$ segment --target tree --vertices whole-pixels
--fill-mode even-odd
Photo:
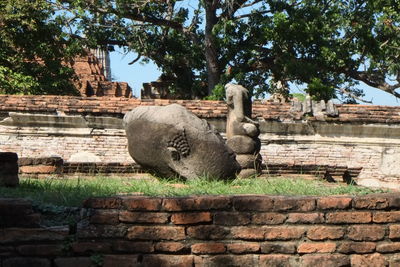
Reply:
[[[22,0],[9,0],[0,2],[0,93],[11,94],[19,93],[26,94],[78,94],[73,84],[73,71],[68,65],[69,60],[81,50],[81,46],[74,40],[69,40],[67,35],[63,34],[63,23],[60,17],[56,16],[50,4],[43,0],[30,1]]]
[[[400,96],[396,89],[400,88],[400,8],[397,0],[202,0],[198,1],[170,0],[87,0],[59,0],[50,2],[67,16],[72,25],[70,35],[86,39],[88,46],[105,45],[120,45],[128,51],[138,52],[139,56],[133,63],[140,60],[153,60],[166,76],[175,81],[173,88],[177,96],[185,98],[201,97],[213,94],[217,97],[223,97],[223,84],[233,80],[249,88],[254,95],[279,90],[286,92],[290,83],[307,84],[309,92],[317,98],[325,99],[344,94],[351,101],[362,96],[362,92],[357,86],[362,82],[396,96]]]

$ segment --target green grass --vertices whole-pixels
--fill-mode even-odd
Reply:
[[[132,194],[141,194],[151,196],[174,196],[197,195],[262,194],[275,195],[311,195],[320,196],[345,194],[352,195],[362,195],[372,193],[386,192],[383,190],[377,190],[351,185],[332,185],[322,181],[314,180],[280,178],[256,179],[248,179],[228,181],[220,181],[207,179],[183,182],[175,180],[135,179],[122,178],[94,177],[95,178],[67,179],[21,179],[19,188],[8,188],[0,187],[0,197],[20,197],[30,199],[40,205],[47,204],[59,206],[64,206],[79,207],[86,198],[93,197]]]

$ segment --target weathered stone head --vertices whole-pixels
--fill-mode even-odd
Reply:
[[[166,106],[144,106],[138,107],[127,113],[124,118],[124,125],[128,140],[128,149],[130,154],[135,161],[145,168],[153,171],[159,175],[166,177],[179,176],[189,179],[194,179],[200,176],[206,175],[212,177],[224,179],[234,177],[236,173],[240,171],[240,166],[236,160],[233,152],[225,143],[221,136],[204,120],[203,121],[180,105],[174,104]]]

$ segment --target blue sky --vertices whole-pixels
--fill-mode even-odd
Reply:
[[[142,87],[142,83],[154,81],[158,78],[161,73],[154,64],[151,63],[144,65],[137,63],[130,65],[127,64],[135,58],[136,58],[135,54],[131,53],[127,55],[117,52],[113,52],[111,55],[111,66],[112,76],[114,80],[128,82],[133,90],[133,94],[137,97],[141,96],[140,95],[140,91]],[[366,100],[372,100],[374,105],[385,105],[400,106],[400,99],[396,99],[394,96],[377,89],[372,88],[366,85],[362,85],[360,88],[364,89],[366,96],[363,98]]]

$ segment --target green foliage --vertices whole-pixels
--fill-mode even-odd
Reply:
[[[90,256],[90,259],[94,267],[95,266],[103,266],[103,261],[104,261],[103,257],[104,258],[102,254],[94,254]]]
[[[305,101],[306,97],[306,95],[301,93],[293,93],[289,95],[294,98],[295,98],[299,101],[301,102]]]
[[[208,96],[204,99],[209,100],[223,100],[225,97],[225,88],[223,84],[217,84],[219,85],[215,86],[213,90],[211,95]]]
[[[325,182],[318,180],[307,180],[291,178],[274,178],[240,179],[228,181],[224,181],[202,177],[200,179],[184,182],[178,180],[154,179],[136,179],[101,177],[96,178],[66,179],[21,179],[19,188],[8,188],[0,187],[0,195],[4,197],[19,197],[28,198],[35,201],[42,212],[64,214],[63,221],[65,223],[66,217],[72,217],[68,213],[68,208],[58,206],[80,207],[85,199],[90,197],[109,196],[121,194],[142,194],[152,196],[174,196],[214,194],[221,194],[225,195],[236,194],[261,194],[284,195],[325,195],[348,194],[356,195],[372,193],[384,192],[384,190],[376,190],[353,185],[348,185],[326,186]]]
[[[193,1],[180,0],[166,1],[94,0],[90,1],[74,0],[36,1],[8,0],[1,6],[6,18],[6,32],[0,31],[5,40],[16,40],[19,46],[29,45],[30,51],[48,51],[36,55],[42,58],[47,54],[54,55],[51,43],[68,43],[67,48],[78,39],[83,39],[88,47],[103,45],[117,45],[140,54],[142,62],[154,61],[164,75],[174,82],[171,90],[178,98],[200,98],[208,95],[212,99],[222,99],[223,90],[220,85],[231,81],[239,83],[251,90],[251,95],[258,96],[276,92],[276,83],[308,85],[309,91],[316,99],[327,99],[335,96],[348,102],[361,95],[359,88],[360,81],[394,95],[400,96],[395,90],[400,87],[400,9],[398,0],[351,1],[333,0],[265,0],[257,1],[247,0],[219,1],[217,6],[213,0]],[[0,60],[7,55],[7,64],[0,65],[23,76],[14,78],[15,82],[6,81],[5,84],[22,84],[17,88],[32,88],[35,81],[42,85],[38,69],[34,75],[26,71],[33,68],[25,66],[15,67],[10,59],[16,58],[18,53],[11,54],[0,54]],[[71,40],[66,33],[66,29],[79,38]],[[52,75],[67,74],[64,70]],[[17,21],[16,28],[9,20]],[[47,34],[34,34],[45,30]],[[52,40],[43,40],[42,36]]]
[[[313,96],[313,99],[318,101],[323,100],[327,101],[336,97],[335,93],[335,89],[331,86],[330,87],[327,83],[323,83],[319,78],[313,78],[306,89],[305,90],[309,95]]]
[[[56,17],[50,4],[43,0],[36,1],[14,0],[7,0],[0,3],[0,93],[5,94],[77,94],[76,90],[73,84],[73,70],[65,64],[75,55],[82,49],[76,44],[74,40],[68,39],[63,31],[62,19]]]

